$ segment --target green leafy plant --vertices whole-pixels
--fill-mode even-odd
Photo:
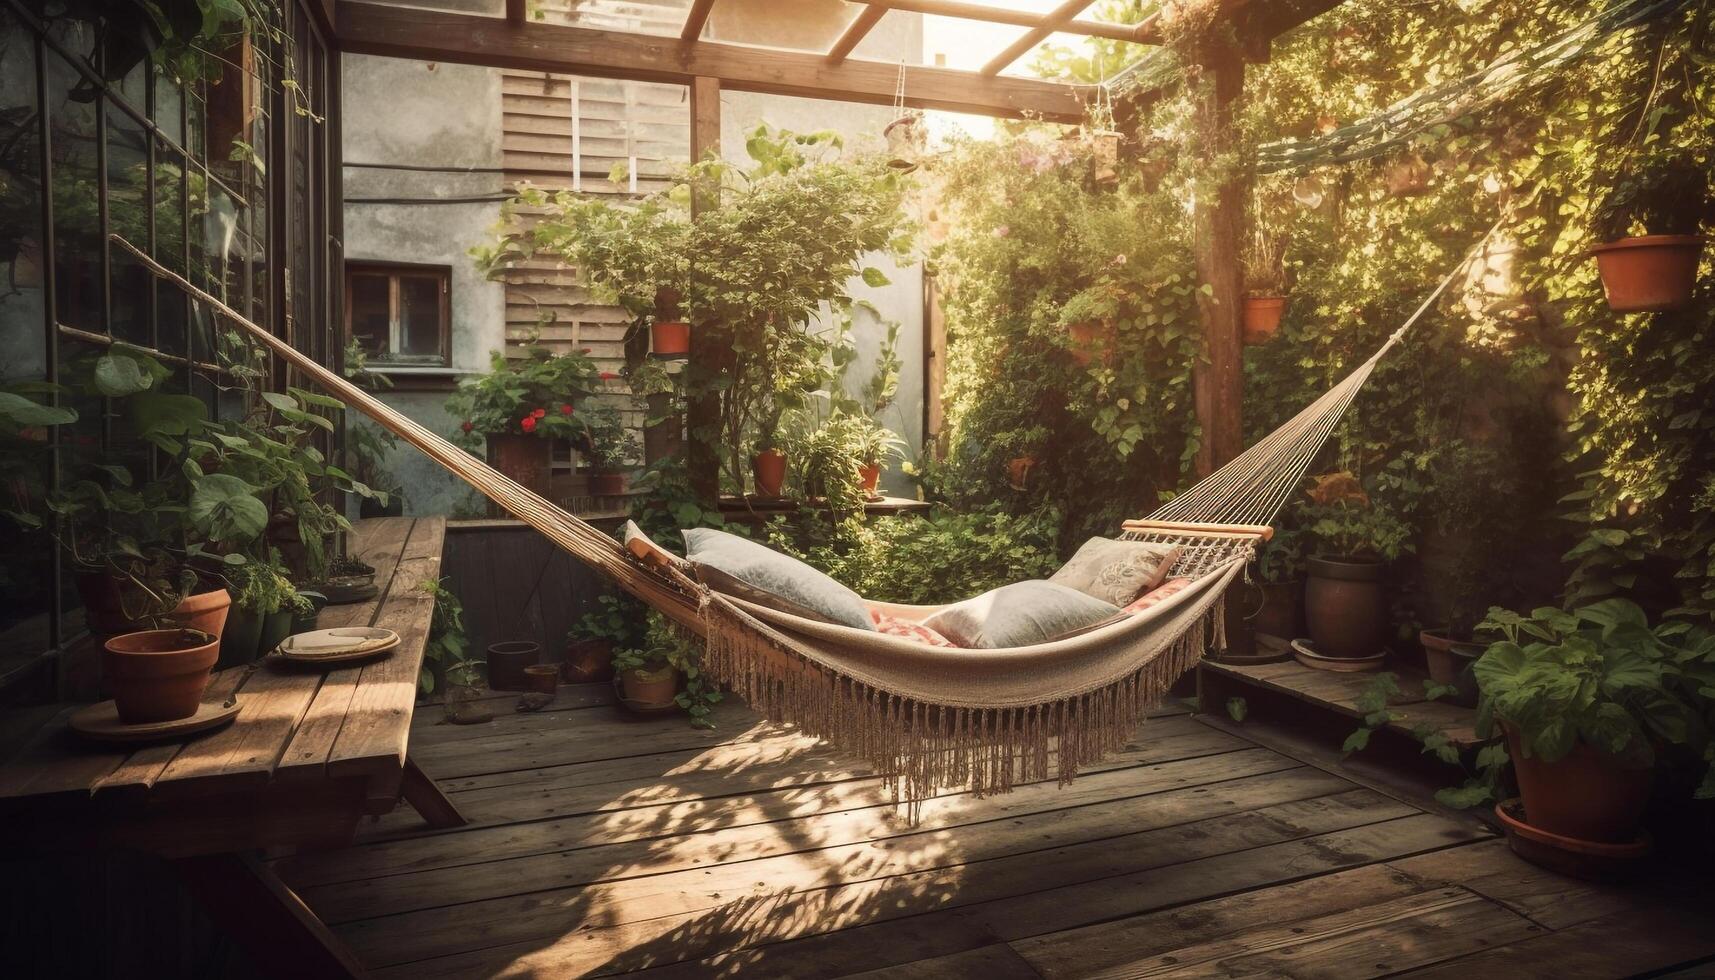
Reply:
[[[618,411],[608,405],[591,406],[582,413],[581,420],[585,428],[583,436],[574,440],[574,445],[585,454],[591,467],[599,472],[610,472],[624,469],[641,453],[636,434],[625,426]]]
[[[605,640],[611,643],[615,650],[635,648],[642,642],[642,635],[646,625],[646,607],[628,595],[605,595],[597,596],[598,607],[582,616],[570,631],[568,639],[572,641],[589,640]]]
[[[543,438],[577,439],[586,435],[587,425],[577,414],[585,399],[613,376],[599,372],[593,360],[581,352],[559,354],[540,344],[532,343],[510,349],[512,353],[491,352],[489,372],[462,379],[456,392],[445,402],[448,413],[461,420],[454,440],[473,452],[483,435],[532,435]]]
[[[1351,472],[1340,471],[1317,477],[1314,485],[1307,494],[1311,502],[1303,507],[1309,534],[1317,540],[1329,556],[1347,558],[1372,558],[1389,562],[1412,549],[1411,528],[1385,507],[1374,502]]]
[[[454,591],[448,588],[444,578],[431,578],[420,583],[419,589],[432,597],[433,603],[429,635],[425,648],[424,661],[418,676],[418,690],[424,694],[432,694],[436,687],[436,673],[438,669],[449,685],[475,686],[481,680],[477,671],[484,661],[469,658],[469,640],[464,628],[462,603]]]

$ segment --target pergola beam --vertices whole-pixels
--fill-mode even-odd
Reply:
[[[827,53],[826,57],[829,64],[837,65],[843,62],[861,41],[875,27],[888,11],[884,5],[872,4],[865,7],[848,25]]]
[[[715,0],[695,0],[688,13],[680,35],[681,40],[688,41],[694,41],[698,40],[714,6]]]
[[[1092,4],[1095,0],[1066,0],[1052,11],[1041,17],[1037,24],[1000,53],[988,61],[980,70],[981,75],[994,76],[1039,44],[1062,26],[1069,23]]]
[[[1042,26],[1045,15],[1029,11],[954,0],[851,0],[875,7],[998,24],[1037,28]],[[1143,44],[1158,44],[1160,40],[1154,17],[1137,24],[1123,24],[1114,22],[1076,18],[1054,27],[1054,31]]]
[[[337,15],[337,43],[344,52],[462,64],[689,85],[697,77],[716,79],[724,89],[881,105],[895,104],[899,66],[860,59],[830,65],[824,54],[609,31],[539,23],[513,24],[499,18],[340,0]],[[904,101],[912,107],[1007,117],[1035,116],[1054,122],[1078,122],[1094,87],[1011,77],[983,77],[972,72],[920,66],[912,69],[913,84]]]

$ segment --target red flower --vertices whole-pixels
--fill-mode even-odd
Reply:
[[[568,403],[562,403],[560,406],[560,411],[562,415],[568,416],[572,415],[574,410],[572,405]]]
[[[467,433],[473,431],[474,427],[473,423],[467,419],[461,425],[461,430]]]
[[[601,372],[599,376],[601,380],[608,381],[617,379],[618,375],[612,372]]]
[[[527,416],[521,419],[521,427],[525,433],[529,433],[533,431],[536,426],[536,418],[532,416]]]

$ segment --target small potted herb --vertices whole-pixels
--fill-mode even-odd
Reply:
[[[302,597],[276,560],[249,561],[228,572],[227,579],[233,593],[232,606],[220,644],[220,663],[222,667],[246,664],[267,653],[293,632],[294,617],[312,610],[310,602]]]
[[[674,709],[681,675],[671,662],[672,648],[652,631],[638,647],[621,648],[614,651],[612,665],[618,677],[623,705],[638,714],[655,714]]]
[[[593,496],[618,496],[626,493],[628,478],[628,470],[638,451],[636,435],[625,427],[619,412],[609,406],[598,406],[586,410],[582,419],[585,431],[582,437],[574,442],[588,461],[590,467],[589,488]]]
[[[1271,339],[1278,330],[1287,302],[1287,286],[1281,245],[1278,236],[1258,220],[1251,243],[1242,256],[1246,291],[1241,313],[1243,340],[1247,345],[1260,345]]]
[[[1505,637],[1488,647],[1474,668],[1480,690],[1479,733],[1498,725],[1506,737],[1523,807],[1497,806],[1515,850],[1531,860],[1547,861],[1564,870],[1595,870],[1618,859],[1641,856],[1647,848],[1638,831],[1663,746],[1684,746],[1705,769],[1698,797],[1715,797],[1715,774],[1710,771],[1711,690],[1715,690],[1715,634],[1679,620],[1651,625],[1644,611],[1630,600],[1613,598],[1572,610],[1540,608],[1526,615],[1495,608],[1482,625]]]
[[[753,478],[757,495],[766,498],[778,498],[782,495],[785,484],[788,458],[783,446],[780,430],[780,413],[776,410],[769,410],[759,420],[755,437],[751,462]]]
[[[1704,170],[1679,150],[1659,149],[1635,160],[1633,171],[1618,178],[1598,211],[1597,224],[1605,242],[1592,249],[1610,307],[1617,312],[1656,312],[1683,308],[1691,303],[1704,239],[1698,233],[1708,191],[1708,177]]]
[[[1308,520],[1308,532],[1321,546],[1321,551],[1307,560],[1305,607],[1308,631],[1319,656],[1345,660],[1370,659],[1380,654],[1390,630],[1383,576],[1387,563],[1409,549],[1410,529],[1387,509],[1374,503],[1356,476],[1343,470],[1317,477],[1304,513]]]

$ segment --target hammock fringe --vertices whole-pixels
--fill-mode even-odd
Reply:
[[[1164,643],[1155,656],[1119,679],[1075,695],[1026,706],[987,709],[938,704],[885,692],[802,656],[783,637],[710,593],[701,606],[703,635],[681,625],[681,636],[705,647],[702,670],[764,717],[796,726],[802,733],[837,744],[874,768],[888,786],[894,804],[916,823],[923,801],[953,787],[981,796],[1010,792],[1014,786],[1054,778],[1062,787],[1072,782],[1080,770],[1127,746],[1148,712],[1165,697],[1176,680],[1196,665],[1210,642],[1224,640],[1224,599],[1219,599]]]

